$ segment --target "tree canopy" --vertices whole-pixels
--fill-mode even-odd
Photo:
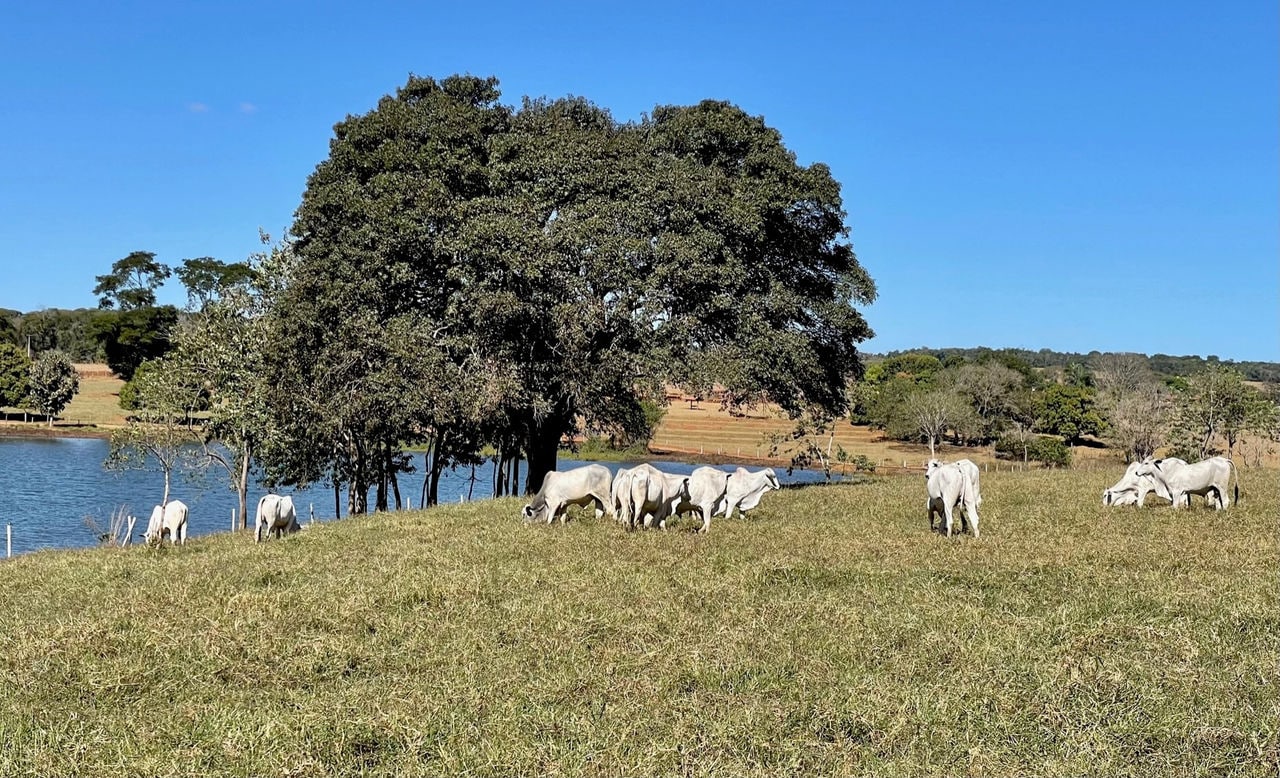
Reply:
[[[795,415],[814,408],[842,415],[847,405],[846,380],[861,371],[856,345],[872,333],[854,305],[871,302],[876,289],[849,246],[839,185],[822,163],[801,167],[775,130],[729,103],[707,101],[694,106],[660,106],[641,122],[621,123],[584,98],[525,100],[518,109],[502,105],[497,80],[457,75],[443,80],[415,77],[369,112],[338,123],[328,157],[311,175],[293,226],[295,265],[274,310],[274,354],[267,368],[298,434],[324,455],[290,467],[297,478],[329,473],[359,489],[393,480],[400,441],[427,440],[440,463],[467,461],[486,443],[530,459],[526,489],[534,491],[555,463],[557,443],[578,424],[624,429],[643,425],[641,401],[669,381],[692,387],[722,386],[727,404],[773,401]]]

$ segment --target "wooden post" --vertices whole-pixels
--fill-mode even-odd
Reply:
[[[6,523],[6,557],[12,557],[12,536],[11,523]]]
[[[314,511],[314,503],[309,503],[309,524],[315,524]]]
[[[237,518],[238,508],[232,508],[230,512],[231,524],[231,528],[233,532],[237,529]]]

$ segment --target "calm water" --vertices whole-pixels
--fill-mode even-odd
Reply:
[[[112,472],[103,469],[109,443],[101,439],[71,438],[0,438],[0,523],[11,523],[14,555],[46,548],[89,547],[97,544],[96,533],[85,523],[88,517],[106,529],[112,512],[124,507],[139,520],[134,533],[143,531],[152,508],[163,495],[163,477],[159,472],[140,471]],[[194,536],[229,530],[232,510],[238,507],[237,495],[228,487],[221,468],[214,468],[194,482],[175,475],[171,488],[171,499],[180,499],[189,506],[189,534]],[[316,521],[334,519],[333,489],[322,486],[303,490],[279,490],[294,497],[300,521],[306,523],[313,505]],[[455,502],[469,494],[471,470],[467,468],[443,474],[439,490],[440,502]],[[416,506],[421,502],[422,472],[403,474],[399,479],[402,496]],[[487,498],[491,493],[492,464],[476,467],[475,499]],[[821,474],[797,471],[792,477],[775,467],[782,484],[821,480]],[[675,462],[655,463],[666,472],[689,473],[699,465]],[[248,499],[251,522],[257,500],[268,491],[256,482],[250,486]],[[566,470],[586,463],[561,458],[557,469]],[[613,471],[630,463],[601,463]],[[735,466],[726,464],[722,469],[732,471]],[[421,455],[415,459],[421,472]],[[346,493],[341,498],[345,512]]]

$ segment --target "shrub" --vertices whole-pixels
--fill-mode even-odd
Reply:
[[[1069,467],[1071,463],[1071,451],[1064,441],[1056,437],[1034,436],[1026,441],[1026,458],[1030,461],[1035,461],[1051,467]],[[1024,443],[1016,437],[1007,435],[998,440],[994,447],[998,458],[1022,461],[1024,456]]]

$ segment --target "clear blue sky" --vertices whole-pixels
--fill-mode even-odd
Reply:
[[[0,16],[0,308],[93,307],[94,277],[133,250],[153,251],[168,265],[202,255],[237,262],[258,248],[258,227],[278,236],[289,226],[308,175],[327,154],[332,125],[348,114],[366,112],[413,73],[440,77],[459,72],[498,76],[508,104],[529,96],[583,95],[626,120],[663,105],[723,98],[765,118],[803,162],[825,161],[842,184],[853,247],[879,285],[880,299],[864,312],[877,333],[866,350],[977,345],[1180,354],[1280,361],[1279,26],[1276,0],[1042,3],[923,0],[780,4],[747,1],[730,3],[648,2],[617,10],[604,3],[170,2],[4,3]],[[183,303],[176,278],[161,293],[162,301]]]

